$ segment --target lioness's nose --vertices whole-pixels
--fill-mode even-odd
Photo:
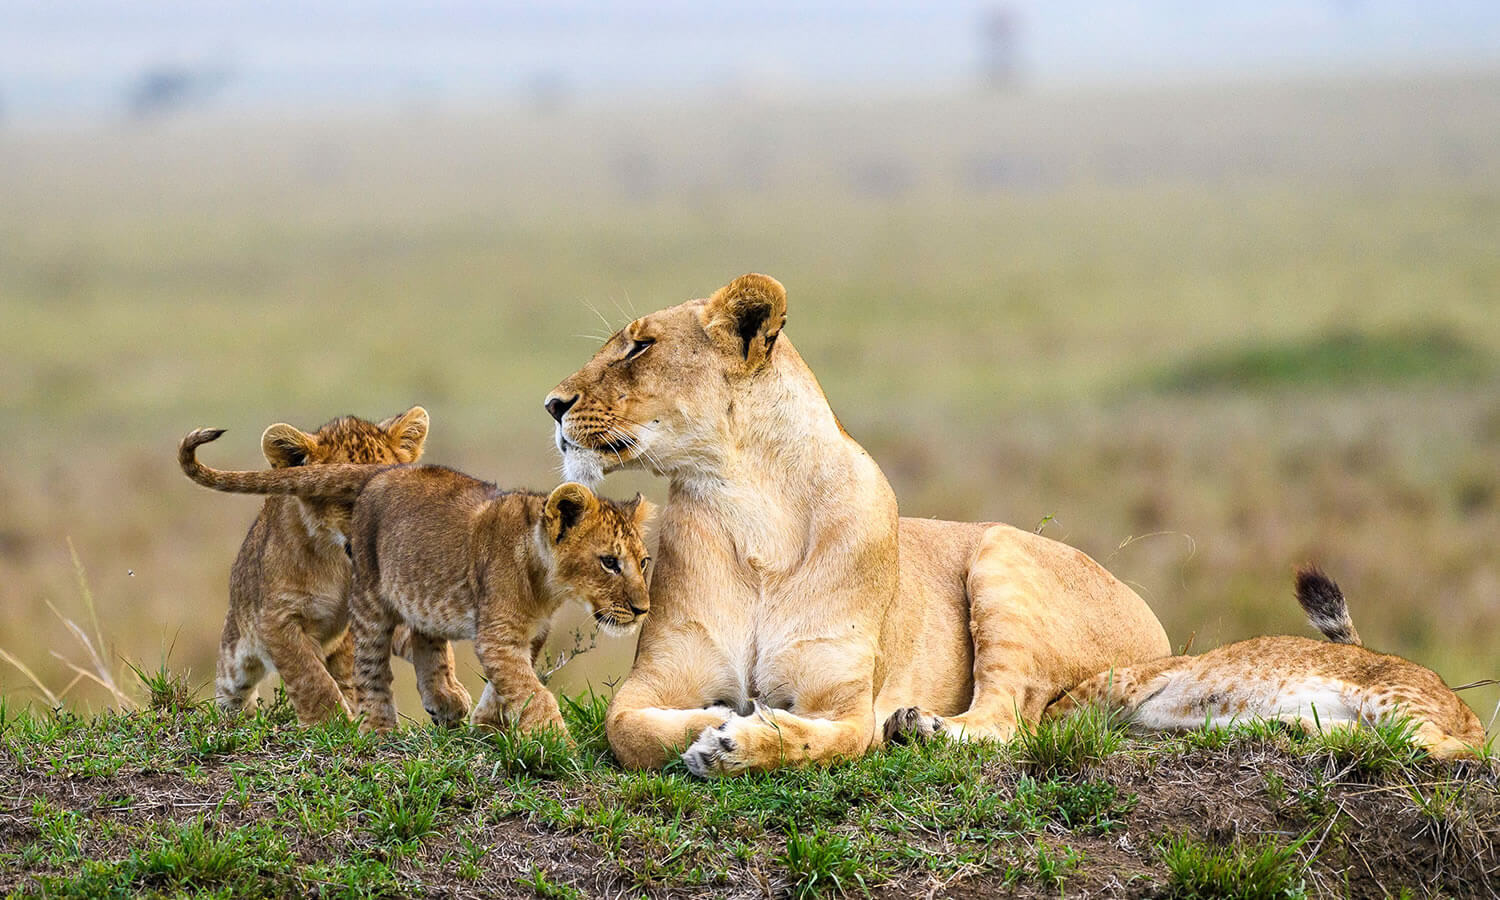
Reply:
[[[564,415],[575,405],[580,396],[575,394],[572,398],[565,400],[559,397],[551,397],[545,403],[545,407],[551,416],[560,424]]]

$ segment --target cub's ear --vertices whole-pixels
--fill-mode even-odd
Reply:
[[[404,462],[415,462],[421,457],[429,427],[429,415],[422,406],[414,406],[406,412],[383,421],[379,425],[393,440],[398,457]]]
[[[654,517],[657,511],[655,504],[645,498],[641,493],[637,493],[634,498],[623,506],[623,512],[627,520],[631,521],[634,527],[639,531],[644,529]]]
[[[307,463],[317,443],[315,436],[306,433],[288,424],[278,423],[269,427],[263,434],[261,443],[264,456],[273,468],[281,468],[301,466]]]
[[[704,305],[703,326],[710,336],[725,346],[732,346],[752,371],[763,365],[768,358],[785,323],[786,311],[786,295],[783,287],[775,278],[754,273],[741,276],[717,291]]]
[[[582,522],[598,513],[598,500],[590,488],[575,482],[569,482],[556,487],[548,497],[544,510],[543,519],[545,532],[554,544],[561,542],[565,536]]]

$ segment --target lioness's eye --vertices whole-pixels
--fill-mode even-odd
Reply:
[[[633,340],[625,358],[627,360],[633,359],[648,349],[655,343],[654,339]]]
[[[621,570],[619,558],[612,556],[600,556],[601,566],[607,571],[616,574],[621,574]]]

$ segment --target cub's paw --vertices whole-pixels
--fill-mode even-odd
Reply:
[[[706,728],[681,756],[690,772],[699,777],[705,778],[736,774],[748,769],[748,763],[743,757],[740,744],[729,732],[729,721],[721,725]]]
[[[459,698],[454,696],[445,696],[440,698],[433,698],[432,705],[424,705],[424,709],[435,724],[442,727],[451,727],[461,724],[468,718],[469,706]]]
[[[883,734],[885,743],[903,743],[929,740],[945,733],[945,724],[942,718],[924,711],[917,707],[906,707],[895,710],[884,723]]]

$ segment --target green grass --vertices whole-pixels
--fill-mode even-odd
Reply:
[[[1177,896],[1287,896],[1356,855],[1397,886],[1419,876],[1401,860],[1426,834],[1442,838],[1445,885],[1459,893],[1492,864],[1500,804],[1492,776],[1413,758],[1382,776],[1390,789],[1371,791],[1370,776],[1332,758],[1321,737],[1244,728],[1234,740],[1134,740],[1083,716],[1035,730],[1089,751],[1056,754],[1063,763],[1041,772],[1032,746],[947,742],[887,748],[842,763],[723,780],[699,781],[675,764],[660,772],[630,773],[616,768],[601,735],[602,699],[588,695],[563,704],[576,745],[542,734],[407,727],[388,737],[363,736],[347,723],[300,729],[286,700],[249,716],[225,720],[207,703],[89,716],[7,708],[0,736],[0,812],[26,824],[0,847],[0,891],[81,897],[168,894],[373,897],[451,889],[479,893],[532,892],[544,897],[667,892],[715,896],[762,892],[793,896],[923,892],[937,883],[958,890],[1052,896],[1113,881],[1152,880]],[[1247,836],[1225,845],[1209,822],[1181,822],[1182,808],[1202,801],[1204,772],[1212,772],[1245,821],[1271,820],[1275,831],[1320,836],[1320,856],[1310,861],[1297,839]],[[1371,758],[1384,741],[1358,750]]]
[[[1306,897],[1305,864],[1301,857],[1302,839],[1287,845],[1270,839],[1221,847],[1184,837],[1168,840],[1162,850],[1162,858],[1169,874],[1166,896],[1179,900],[1287,900]]]
[[[1015,740],[1019,757],[1028,768],[1040,775],[1051,777],[1082,774],[1102,763],[1122,746],[1124,739],[1124,726],[1111,720],[1109,713],[1096,705],[1087,705],[1065,717],[1045,719],[1035,725],[1021,724]]]

